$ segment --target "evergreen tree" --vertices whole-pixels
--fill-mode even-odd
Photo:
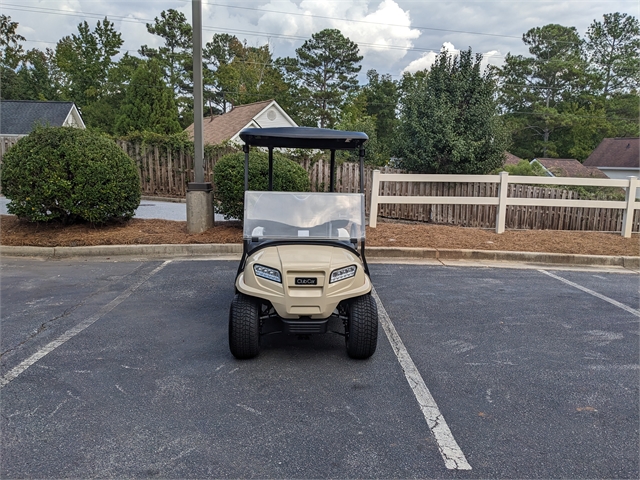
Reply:
[[[390,153],[390,147],[396,136],[396,132],[398,121],[396,114],[399,97],[398,84],[392,80],[390,75],[381,75],[375,70],[370,70],[367,72],[368,84],[363,88],[363,92],[366,99],[366,114],[375,119],[375,129],[377,141],[379,145],[380,154],[388,160]]]
[[[496,85],[492,78],[480,71],[481,55],[473,56],[470,49],[454,56],[445,51],[439,54],[429,73],[407,74],[403,82],[404,87],[400,100],[400,118],[397,143],[394,150],[401,167],[414,172],[452,174],[486,174],[502,165],[508,144],[508,135],[500,117],[495,99]]]
[[[640,90],[640,23],[637,18],[617,12],[612,14],[604,14],[602,22],[594,20],[587,32],[586,50],[590,66],[598,81],[598,91],[606,97],[613,93],[625,93],[631,89]]]
[[[170,134],[179,132],[181,128],[178,118],[178,110],[174,101],[171,89],[165,85],[162,68],[157,60],[151,59],[138,65],[126,90],[125,97],[116,120],[115,133],[121,135],[125,135],[134,131],[149,131],[161,134]]]
[[[279,63],[287,71],[286,75],[295,80],[298,88],[297,92],[299,101],[306,105],[307,115],[314,119],[316,126],[325,127],[333,127],[339,117],[340,111],[348,97],[358,89],[357,75],[361,68],[359,64],[363,57],[359,55],[358,45],[346,37],[338,29],[325,29],[315,34],[300,47],[296,51],[296,59],[287,58]]]
[[[181,112],[181,118],[183,126],[193,123],[193,100],[192,96],[193,90],[193,61],[192,57],[193,47],[193,35],[192,28],[184,14],[173,9],[161,12],[160,18],[156,17],[153,24],[145,24],[149,33],[160,36],[164,39],[165,45],[156,49],[143,45],[138,52],[144,57],[157,60],[163,71],[165,81],[173,93],[176,102]]]
[[[558,156],[557,134],[568,126],[573,118],[572,114],[565,112],[563,106],[568,102],[576,102],[587,87],[586,62],[582,54],[582,42],[575,28],[552,24],[534,28],[523,35],[523,42],[529,46],[530,57],[507,54],[504,65],[498,72],[501,83],[500,99],[507,115],[507,120],[514,134],[513,139],[517,149],[514,153],[524,158]]]

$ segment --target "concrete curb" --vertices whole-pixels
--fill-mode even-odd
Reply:
[[[419,259],[514,262],[540,264],[588,266],[615,266],[640,270],[640,257],[630,256],[607,256],[505,251],[440,249],[395,247],[367,247],[366,254],[368,259]],[[56,247],[0,246],[0,256],[26,256],[52,258],[130,256],[148,257],[163,256],[179,256],[240,255],[242,251],[242,244],[157,244],[153,245],[115,245],[72,247]]]
[[[445,260],[463,260],[496,261],[547,264],[553,264],[587,266],[618,266],[628,268],[640,268],[640,257],[626,256],[586,255],[530,252],[481,250],[449,249],[410,248],[403,247],[368,247],[366,251],[367,258],[405,258]]]
[[[89,257],[136,256],[196,256],[242,254],[242,244],[155,244],[153,245],[113,245],[69,247],[32,247],[10,246],[0,246],[0,255],[13,256],[30,256],[54,258]]]

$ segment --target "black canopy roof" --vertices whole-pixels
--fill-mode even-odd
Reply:
[[[329,150],[339,150],[356,149],[368,140],[368,136],[362,132],[343,131],[308,127],[282,127],[278,128],[248,128],[241,131],[239,136],[249,146],[316,149]]]

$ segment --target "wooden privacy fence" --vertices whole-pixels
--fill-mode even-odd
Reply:
[[[509,176],[507,172],[502,172],[498,175],[435,175],[389,174],[374,170],[373,175],[369,226],[376,227],[377,216],[385,213],[378,211],[383,204],[396,206],[396,216],[399,208],[413,204],[429,208],[423,221],[433,220],[434,215],[442,223],[463,224],[464,220],[470,223],[485,223],[485,225],[467,225],[487,227],[486,223],[491,222],[497,233],[503,233],[506,226],[510,228],[542,228],[563,229],[567,224],[577,230],[621,231],[623,236],[630,237],[632,232],[640,229],[640,202],[636,202],[637,177],[630,177],[626,180],[554,177]],[[626,188],[626,197],[624,201],[597,200],[580,200],[566,190],[535,187],[524,187],[524,185],[563,185]],[[384,195],[379,191],[384,182]]]
[[[118,140],[117,143],[124,152],[134,160],[139,169],[142,195],[148,195],[186,197],[187,184],[195,180],[193,168],[194,162],[192,153],[184,148],[176,149],[170,146],[143,146],[137,142],[129,142]],[[213,152],[205,152],[204,163],[204,175],[205,181],[212,181],[213,175],[213,168],[219,159],[226,154],[238,150],[231,147],[218,149]]]

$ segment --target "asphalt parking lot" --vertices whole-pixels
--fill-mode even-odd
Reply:
[[[378,350],[368,361],[352,361],[346,356],[343,337],[329,335],[305,338],[267,336],[258,359],[236,362],[227,349],[227,322],[237,261],[186,260],[117,261],[49,260],[3,257],[1,285],[1,478],[125,478],[491,478],[639,478],[640,298],[638,274],[534,269],[467,268],[431,265],[371,264],[372,279],[383,310]],[[439,434],[445,422],[453,445]],[[414,368],[425,389],[411,377]],[[387,336],[390,327],[398,337]]]

